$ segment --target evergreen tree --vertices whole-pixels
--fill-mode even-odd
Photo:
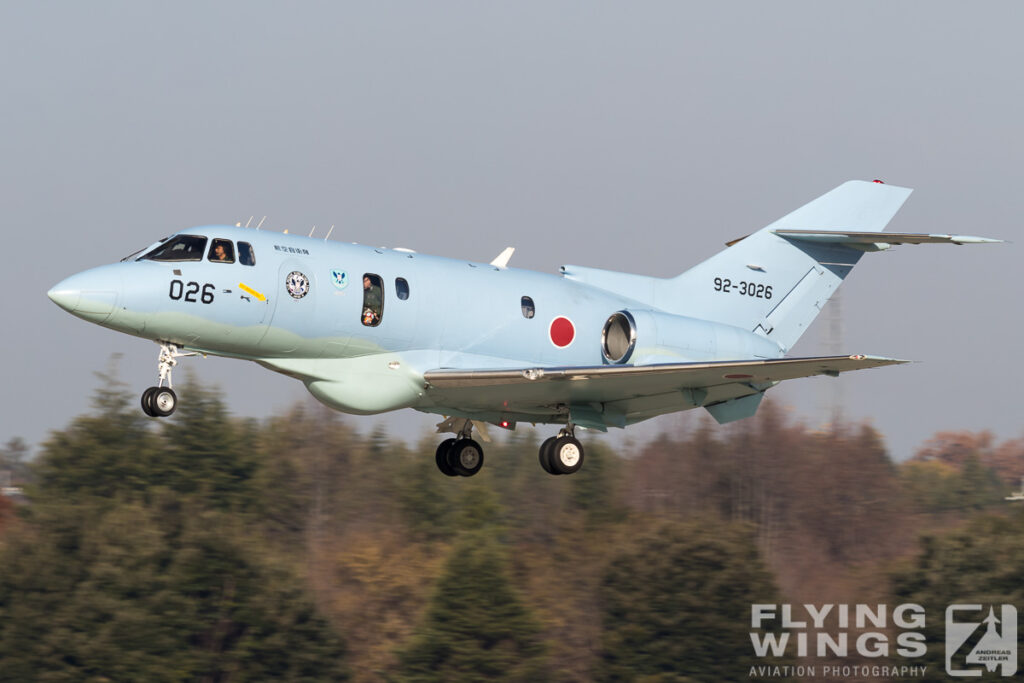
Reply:
[[[27,482],[29,474],[28,458],[30,449],[21,437],[11,437],[0,449],[0,481],[4,480],[2,474],[7,471],[10,475],[11,484],[17,486]]]
[[[336,680],[346,677],[341,641],[315,609],[302,580],[254,539],[260,527],[255,500],[260,456],[252,423],[245,432],[229,419],[218,395],[189,381],[181,392],[188,397],[177,415],[162,423],[160,436],[151,431],[136,402],[111,378],[96,393],[93,412],[51,436],[34,466],[37,477],[24,521],[5,534],[0,552],[0,680],[211,680]]]
[[[251,506],[257,495],[252,481],[260,463],[250,435],[243,435],[227,415],[226,408],[217,392],[203,388],[192,377],[179,389],[185,397],[174,416],[162,422],[159,436],[150,430],[151,420],[141,412],[136,400],[111,373],[93,397],[94,413],[76,418],[69,427],[52,435],[33,464],[36,486],[30,489],[31,498],[36,504],[92,502],[110,504],[115,500],[138,499],[164,487],[181,495],[202,497],[210,507],[243,509]]]
[[[759,663],[752,652],[749,634],[751,604],[776,602],[771,577],[759,558],[748,526],[707,521],[687,524],[668,523],[643,536],[634,547],[616,556],[608,567],[599,594],[604,620],[604,633],[595,674],[596,680],[609,681],[643,679],[666,681],[718,681],[747,679],[750,666]]]
[[[436,444],[434,439],[422,439],[413,453],[404,458],[398,474],[397,495],[405,523],[415,538],[437,540],[448,538],[453,531],[452,494],[457,482],[441,475],[436,465],[434,455]]]
[[[592,524],[602,524],[621,520],[625,515],[617,499],[616,482],[618,478],[619,459],[609,447],[599,442],[589,442],[586,446],[586,464],[570,478],[569,504],[574,508],[585,512],[587,520]]]
[[[949,681],[945,671],[945,610],[951,604],[1016,605],[1019,611],[1024,603],[1024,584],[1020,581],[1024,573],[1024,510],[1016,510],[1010,515],[979,515],[961,528],[944,534],[921,536],[919,555],[896,569],[892,575],[894,604],[913,603],[925,607],[928,653],[914,664],[927,666],[927,676],[912,679],[920,681]],[[1018,650],[1024,653],[1024,629],[1018,628]],[[995,680],[1000,678],[999,674],[984,673],[981,680]],[[958,654],[958,668],[962,668],[965,651]],[[988,614],[978,615],[978,621]]]
[[[505,551],[496,538],[502,513],[492,494],[480,487],[468,491],[463,503],[462,520],[466,530],[449,557],[423,621],[413,636],[411,644],[401,654],[401,678],[410,681],[476,681],[483,680],[530,681],[539,679],[544,672],[544,655],[539,626],[512,586],[508,574],[509,562]]]
[[[135,503],[118,505],[99,513],[78,507],[51,508],[33,525],[17,531],[0,556],[0,681],[51,680],[173,681],[182,680],[336,680],[345,678],[342,643],[316,611],[296,578],[264,557],[247,538],[238,522],[212,511]],[[77,537],[68,542],[75,524],[60,516],[92,517],[79,527]]]
[[[157,445],[156,440],[148,429],[147,420],[135,400],[127,393],[125,385],[117,380],[113,367],[116,357],[107,375],[97,375],[104,382],[93,395],[93,413],[75,418],[68,428],[54,433],[43,446],[41,453],[31,465],[37,485],[29,490],[32,501],[38,504],[89,501],[110,501],[118,496],[138,494],[153,483],[148,464]]]
[[[179,388],[182,397],[178,409],[170,419],[161,421],[162,442],[159,456],[153,459],[150,466],[152,484],[167,487],[181,494],[201,494],[209,505],[223,509],[244,509],[252,505],[256,494],[251,485],[258,463],[251,436],[246,434],[229,418],[226,408],[218,391],[201,386],[193,374],[188,373],[186,383]]]

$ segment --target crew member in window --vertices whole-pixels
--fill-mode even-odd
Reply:
[[[239,250],[239,257],[241,265],[249,266],[253,266],[255,263],[254,253],[251,244],[244,242],[238,242]]]
[[[364,297],[363,324],[369,326],[375,326],[380,323],[382,308],[382,291],[380,286],[372,281],[369,275],[364,275],[363,281]]]

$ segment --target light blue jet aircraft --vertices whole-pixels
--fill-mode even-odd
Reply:
[[[489,264],[423,255],[407,250],[368,247],[235,226],[208,226],[186,229],[116,263],[78,273],[57,284],[47,295],[62,308],[84,320],[160,343],[159,382],[142,395],[142,409],[152,417],[170,416],[177,404],[170,373],[179,356],[201,353],[245,359],[300,380],[318,400],[345,413],[372,414],[408,407],[446,417],[438,431],[456,434],[439,445],[435,461],[444,475],[472,476],[483,464],[483,448],[471,437],[474,426],[487,442],[487,424],[513,430],[518,422],[559,424],[563,428],[540,446],[540,465],[551,474],[571,474],[582,466],[585,451],[574,434],[576,426],[604,431],[667,413],[703,407],[721,424],[753,415],[767,389],[784,380],[889,365],[905,361],[864,355],[800,358],[785,357],[862,255],[898,244],[997,242],[973,236],[881,233],[912,190],[875,182],[850,181],[675,277],[665,279],[566,265],[557,276],[506,267],[511,248]]]

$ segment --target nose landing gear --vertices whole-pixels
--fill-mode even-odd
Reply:
[[[177,402],[176,393],[169,387],[149,387],[143,394],[141,400],[142,409],[149,417],[165,417],[171,415],[176,408]]]
[[[178,402],[176,394],[172,388],[171,371],[177,363],[177,358],[195,355],[194,353],[181,353],[178,346],[171,344],[161,344],[158,365],[159,380],[157,386],[147,388],[143,393],[141,399],[141,406],[144,413],[151,417],[165,417],[171,415],[175,410]]]

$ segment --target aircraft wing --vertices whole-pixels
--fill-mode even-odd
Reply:
[[[424,376],[428,393],[437,405],[447,406],[467,414],[509,415],[536,416],[536,421],[558,421],[557,417],[574,412],[573,422],[591,427],[622,426],[659,414],[700,406],[709,407],[734,399],[757,394],[783,380],[822,375],[836,376],[843,372],[908,362],[903,360],[861,355],[780,359],[658,364],[641,366],[615,365],[478,370],[438,369],[426,372]]]

